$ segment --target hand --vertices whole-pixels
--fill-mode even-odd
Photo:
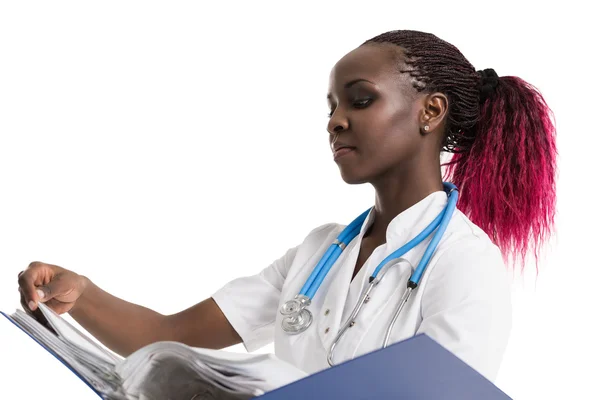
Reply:
[[[42,302],[57,313],[61,314],[71,310],[87,286],[87,279],[80,275],[58,266],[39,262],[32,262],[25,271],[23,271],[18,275],[19,290],[21,294],[21,303],[24,309],[29,312],[34,314],[39,314],[38,306],[38,302]]]

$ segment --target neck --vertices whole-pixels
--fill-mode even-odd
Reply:
[[[367,235],[375,238],[379,238],[385,241],[385,234],[388,226],[392,219],[436,191],[444,190],[440,168],[434,169],[430,169],[426,174],[422,168],[418,168],[414,171],[403,171],[403,173],[391,173],[386,176],[381,177],[372,183],[375,189],[376,193],[374,212],[374,221]]]

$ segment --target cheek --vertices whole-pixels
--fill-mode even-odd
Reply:
[[[406,160],[408,160],[417,154],[420,135],[417,116],[418,110],[412,110],[409,104],[388,103],[372,107],[364,111],[360,119],[356,118],[354,127],[358,146],[360,150],[355,156],[341,159],[339,165],[342,177],[347,183],[363,183],[369,181],[378,175]]]
[[[419,129],[416,116],[410,104],[402,103],[388,103],[377,112],[373,117],[371,127],[366,127],[364,132],[369,134],[365,143],[365,151],[387,161],[395,154],[402,153],[413,150],[417,143],[419,138]]]

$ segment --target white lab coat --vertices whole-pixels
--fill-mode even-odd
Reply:
[[[420,233],[443,209],[447,203],[446,193],[441,191],[430,195],[392,220],[386,231],[386,243],[376,248],[351,283],[351,277],[356,264],[362,237],[372,221],[372,214],[367,217],[358,236],[351,242],[333,266],[309,306],[314,318],[312,325],[303,334],[287,335],[281,328],[280,306],[298,293],[316,264],[344,227],[338,224],[328,224],[314,229],[300,245],[289,250],[279,259],[256,275],[233,280],[215,293],[213,298],[242,339],[247,351],[253,351],[273,341],[276,356],[310,373],[328,368],[327,353],[335,336],[352,311],[375,268],[384,258]],[[496,377],[508,339],[511,325],[510,279],[498,249],[483,231],[457,209],[418,287],[413,293],[395,324],[390,340],[390,344],[423,332],[492,381]],[[430,240],[426,240],[403,256],[386,274],[383,280],[373,289],[370,301],[364,305],[353,327],[346,332],[334,350],[334,363],[338,363],[381,348],[385,334],[411,273],[418,264]]]

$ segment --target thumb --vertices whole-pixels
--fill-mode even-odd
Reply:
[[[59,279],[54,279],[45,285],[36,287],[36,294],[38,295],[39,301],[44,303],[58,296],[60,296],[68,292],[70,289],[67,284],[63,280]]]
[[[36,287],[36,293],[38,297],[38,301],[44,303],[52,298],[52,290],[48,287],[51,285],[45,285],[47,286],[42,286]]]

